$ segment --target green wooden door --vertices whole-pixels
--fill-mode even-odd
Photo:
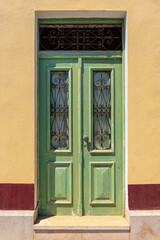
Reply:
[[[117,215],[122,214],[123,197],[122,168],[122,105],[121,66],[121,60],[112,60],[84,59],[83,64],[84,71],[83,78],[83,132],[88,135],[88,141],[83,141],[83,149],[84,189],[84,215]]]
[[[39,64],[39,168],[39,211],[40,215],[123,215],[123,137],[122,114],[122,73],[121,58],[89,57],[71,57],[61,58],[41,58]]]

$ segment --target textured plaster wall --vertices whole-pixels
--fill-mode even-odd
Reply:
[[[160,88],[160,1],[158,0],[100,0],[57,0],[59,1],[51,0],[2,0],[0,6],[0,68],[0,139],[0,183],[34,183],[35,133],[35,116],[34,103],[35,91],[34,86],[35,78],[34,55],[35,11],[80,11],[84,10],[87,15],[87,11],[127,11],[128,21],[128,142],[128,148],[129,184],[160,183]]]

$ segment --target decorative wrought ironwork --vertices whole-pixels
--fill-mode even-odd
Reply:
[[[93,90],[93,115],[94,113],[93,120],[94,124],[93,128],[94,144],[94,149],[101,150],[110,149],[111,147],[111,96],[111,89],[110,72],[104,71],[98,71],[93,73]]]
[[[59,149],[68,149],[68,138],[69,140],[68,131],[68,72],[56,72],[52,71],[51,74],[51,96],[50,100],[51,108],[51,148],[52,150]]]
[[[89,25],[85,24],[63,25],[45,24],[47,25],[40,25],[39,29],[40,35],[39,50],[54,50],[58,51],[67,50],[83,50],[81,51],[88,50],[122,50],[122,26],[114,24],[95,24],[97,25],[91,24]]]

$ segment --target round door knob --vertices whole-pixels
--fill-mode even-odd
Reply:
[[[87,142],[89,139],[88,135],[86,134],[83,135],[83,140]]]

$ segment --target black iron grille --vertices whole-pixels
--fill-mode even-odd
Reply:
[[[91,24],[87,25],[87,24],[64,25],[47,24],[45,25],[39,25],[39,32],[40,33],[39,40],[40,38],[39,45],[39,50],[51,50],[58,51],[69,50],[67,51],[74,50],[83,50],[81,51],[96,50],[104,51],[109,50],[122,50],[122,26],[114,24]]]

